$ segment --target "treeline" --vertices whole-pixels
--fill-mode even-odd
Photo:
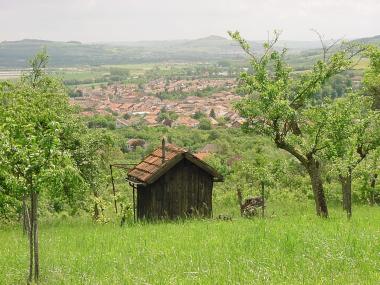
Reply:
[[[95,78],[77,79],[67,79],[63,80],[64,84],[69,86],[76,85],[90,84],[107,83],[119,82],[127,80],[130,76],[130,72],[129,69],[124,68],[120,67],[110,67],[109,70],[109,74],[106,74],[100,77]]]

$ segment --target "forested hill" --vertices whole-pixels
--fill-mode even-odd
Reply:
[[[26,61],[45,46],[50,57],[50,66],[55,67],[94,65],[135,63],[150,62],[177,61],[213,61],[227,59],[235,59],[242,58],[244,55],[240,48],[236,43],[229,39],[218,36],[209,36],[209,37],[192,40],[150,41],[107,43],[98,43],[86,44],[75,41],[67,42],[47,41],[43,40],[27,39],[16,41],[4,41],[0,43],[0,68],[22,68],[28,65]],[[287,47],[290,53],[320,48],[320,43],[317,41],[279,41],[278,48]],[[380,43],[380,36],[376,36],[371,38],[358,39],[358,41],[369,43]],[[250,43],[255,50],[260,52],[262,48],[262,42],[255,42],[251,41]]]
[[[380,46],[380,35],[376,35],[376,36],[364,38],[362,38],[354,40],[355,41],[367,44],[374,44]]]
[[[0,44],[0,67],[13,68],[21,68],[27,66],[27,59],[32,57],[35,53],[45,46],[50,58],[50,66],[58,67],[61,66],[74,66],[93,65],[116,64],[170,61],[209,61],[227,58],[238,58],[244,55],[240,48],[233,41],[220,37],[212,36],[210,37],[194,40],[160,41],[152,41],[109,43],[100,43],[86,44],[78,42],[59,42],[39,40],[27,39],[19,41],[5,41]]]

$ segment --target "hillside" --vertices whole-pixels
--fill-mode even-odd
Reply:
[[[27,64],[27,59],[31,58],[35,53],[45,47],[49,53],[50,59],[50,66],[55,67],[114,64],[140,63],[147,62],[180,61],[211,61],[221,59],[226,57],[233,58],[240,57],[243,55],[240,49],[233,41],[222,38],[209,37],[196,40],[134,42],[130,43],[106,43],[84,44],[77,42],[58,42],[26,39],[19,41],[5,41],[0,44],[0,68],[24,68]]]
[[[362,38],[358,39],[354,40],[354,41],[366,44],[372,44],[380,46],[380,35],[375,35],[377,36]]]
[[[0,68],[24,68],[27,64],[27,60],[32,57],[35,53],[45,47],[50,57],[50,67],[82,66],[87,65],[93,66],[111,64],[146,63],[165,62],[169,61],[186,62],[195,62],[199,61],[210,62],[225,59],[242,59],[244,55],[237,43],[229,39],[218,36],[210,36],[208,37],[192,40],[152,41],[125,42],[109,43],[81,43],[76,41],[68,42],[61,42],[30,39],[26,39],[18,41],[4,41],[0,43]],[[279,41],[278,48],[287,47],[289,50],[289,54],[297,54],[302,51],[303,55],[310,50],[319,49],[320,45],[319,41]],[[366,43],[376,44],[380,44],[380,36],[354,40]],[[262,41],[250,41],[251,46],[259,53],[262,49]]]

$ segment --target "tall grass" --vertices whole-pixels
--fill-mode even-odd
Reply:
[[[84,219],[49,222],[42,223],[40,230],[41,268],[41,284],[379,284],[380,276],[380,207],[356,207],[352,220],[348,221],[339,208],[332,210],[330,219],[315,218],[312,206],[292,204],[281,210],[268,206],[268,218],[242,219],[237,217],[231,221],[209,220],[194,220],[149,224],[139,223],[121,228],[116,222],[103,225],[95,224]],[[0,284],[24,284],[27,276],[28,260],[27,239],[18,228],[2,228],[0,232]]]

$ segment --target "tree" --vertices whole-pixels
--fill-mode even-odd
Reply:
[[[370,60],[370,67],[365,73],[363,81],[364,89],[364,94],[373,97],[373,109],[380,109],[380,49],[374,46],[370,46],[367,50],[367,55]]]
[[[89,119],[88,124],[87,123],[88,128],[107,128],[111,130],[114,130],[116,127],[116,122],[115,118],[111,115],[96,115]]]
[[[199,124],[198,128],[202,130],[211,130],[212,126],[210,120],[206,118],[202,118],[199,120]]]
[[[380,145],[380,131],[378,127],[380,123],[380,119],[379,114],[371,110],[372,100],[368,97],[362,96],[356,93],[352,93],[338,99],[333,100],[328,104],[327,111],[328,115],[326,117],[327,142],[328,146],[324,152],[329,160],[333,162],[333,171],[338,173],[339,180],[342,186],[342,193],[343,209],[347,212],[347,216],[350,218],[352,214],[352,205],[351,201],[352,191],[352,176],[355,169],[366,157]]]
[[[105,185],[108,178],[110,161],[109,160],[110,154],[113,144],[113,138],[104,131],[102,130],[82,130],[83,132],[79,139],[77,146],[72,151],[72,156],[80,175],[85,182],[93,196],[92,198],[93,212],[93,218],[97,221],[104,217],[103,213],[104,209],[104,202],[101,195],[101,189],[106,189]]]
[[[209,116],[212,118],[216,119],[216,114],[214,109],[212,108],[210,111]]]
[[[361,49],[356,46],[350,45],[343,46],[340,50],[332,54],[327,53],[331,49],[324,46],[322,58],[315,63],[311,71],[304,72],[299,77],[291,74],[292,69],[285,62],[286,48],[280,52],[273,49],[279,37],[280,33],[275,30],[274,39],[265,43],[263,55],[259,57],[252,51],[248,42],[243,39],[238,32],[229,32],[230,36],[239,43],[242,48],[249,57],[253,72],[243,72],[240,77],[240,90],[247,96],[235,105],[237,109],[246,120],[244,126],[246,130],[255,130],[272,138],[277,147],[286,151],[297,159],[308,172],[311,182],[317,214],[323,217],[328,217],[328,211],[321,174],[322,170],[322,162],[318,154],[326,147],[323,137],[326,131],[325,126],[326,114],[325,110],[326,102],[316,99],[315,95],[329,78],[345,70],[349,69],[352,63],[352,59]]]
[[[242,161],[242,162],[237,164],[237,167],[241,168],[240,171],[240,179],[245,179],[247,183],[252,185],[255,181],[259,184],[261,200],[262,200],[262,208],[261,206],[262,213],[262,217],[264,217],[265,199],[265,187],[271,185],[273,178],[273,165],[267,161],[265,157],[258,155],[253,161],[247,162]],[[244,214],[242,207],[242,194],[240,189],[238,187],[237,192],[238,198],[241,209],[241,214]]]
[[[111,67],[110,70],[110,79],[113,81],[119,81],[128,78],[130,75],[130,71],[128,69],[124,68]]]
[[[175,121],[179,116],[176,112],[167,110],[164,106],[160,111],[157,118],[157,121],[160,122],[164,121],[166,119],[171,121]]]
[[[368,200],[369,200],[370,205],[374,205],[377,199],[377,203],[379,203],[380,201],[380,197],[379,192],[376,192],[376,185],[378,181],[378,179],[380,175],[380,150],[379,146],[376,150],[371,153],[371,158],[369,159],[370,163],[370,171],[366,172],[369,173],[370,188]]]
[[[206,115],[206,114],[201,111],[196,111],[192,116],[193,119],[200,120],[202,118],[208,117]]]
[[[370,67],[365,73],[363,81],[363,94],[372,97],[373,101],[372,109],[376,111],[380,110],[380,49],[374,46],[370,46],[367,50],[367,55],[370,60]],[[373,154],[369,158],[371,167],[369,171],[370,181],[370,203],[373,205],[375,202],[375,189],[377,181],[379,176],[380,160],[380,147],[377,147]]]
[[[68,119],[72,113],[65,90],[61,83],[53,78],[46,75],[44,71],[49,57],[44,52],[40,52],[30,61],[31,72],[23,76],[21,80],[15,83],[1,83],[0,88],[0,169],[9,174],[8,183],[13,191],[14,196],[30,197],[29,226],[29,237],[30,259],[28,282],[37,281],[39,277],[39,254],[38,231],[38,200],[40,192],[46,190],[43,186],[45,181],[52,175],[55,168],[72,163],[69,152],[65,151],[62,146],[62,138]]]

